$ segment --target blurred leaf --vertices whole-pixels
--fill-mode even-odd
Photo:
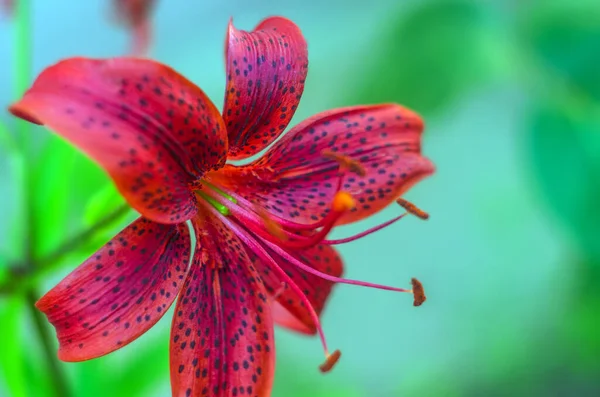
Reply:
[[[169,369],[168,364],[168,336],[163,334],[162,343],[153,343],[137,344],[137,347],[129,346],[129,358],[124,360],[117,360],[112,356],[79,364],[75,370],[75,383],[76,395],[92,397],[97,396],[126,397],[144,397],[150,395],[153,390],[168,378]],[[124,355],[124,350],[114,354]],[[134,353],[131,349],[135,349]]]
[[[532,152],[533,167],[546,198],[573,234],[589,259],[600,259],[600,112],[596,109],[586,106],[581,103],[553,103],[540,104],[531,115],[530,132],[530,148]]]
[[[409,10],[407,15],[403,9],[391,22],[383,35],[373,42],[369,57],[375,60],[360,80],[364,83],[359,90],[359,102],[375,103],[392,101],[404,104],[421,112],[428,113],[441,110],[447,106],[466,90],[475,86],[492,75],[505,64],[505,41],[498,34],[501,30],[495,28],[494,11],[484,2],[473,0],[436,0],[417,2],[415,8]]]
[[[84,222],[89,226],[93,226],[104,218],[108,214],[115,211],[127,203],[125,201],[112,182],[110,182],[100,189],[91,198],[88,202],[84,214]],[[122,219],[117,219],[114,221],[118,221]]]
[[[58,244],[64,236],[69,208],[68,198],[70,189],[70,177],[74,162],[74,151],[67,143],[53,135],[44,147],[33,172],[31,184],[33,195],[33,218],[35,222],[36,239],[34,248],[36,257],[42,254]]]
[[[106,184],[107,178],[103,171],[83,154],[64,140],[53,135],[44,147],[34,170],[32,180],[32,190],[35,194],[33,203],[36,237],[36,256],[45,255],[57,247],[70,233],[68,229],[72,229],[69,216],[77,212],[98,189],[98,187]]]
[[[9,153],[14,152],[17,148],[14,138],[11,134],[9,129],[4,123],[4,122],[0,120],[0,147],[4,152]]]
[[[572,296],[572,302],[569,315],[569,326],[563,328],[567,341],[568,351],[576,358],[572,360],[575,372],[588,372],[595,375],[600,371],[600,334],[598,330],[598,313],[600,313],[600,263],[590,263],[583,262],[578,265],[579,282]]]
[[[0,350],[0,370],[3,376],[8,389],[12,397],[23,397],[27,396],[26,387],[28,380],[25,374],[24,367],[23,347],[21,343],[21,339],[23,324],[21,320],[21,316],[24,311],[23,303],[19,296],[14,296],[0,301],[0,340],[4,341]]]
[[[162,343],[147,344],[140,352],[136,354],[129,360],[127,360],[123,369],[118,371],[113,371],[112,377],[115,381],[115,385],[120,385],[114,397],[146,396],[162,382],[168,379],[169,367],[169,356],[168,345],[169,336],[165,334],[162,339]]]
[[[524,37],[528,38],[533,53],[537,55],[544,63],[547,68],[555,73],[579,91],[587,94],[600,101],[600,74],[597,69],[600,62],[600,2],[596,0],[546,0],[538,3],[538,7],[524,6],[523,20],[524,26]]]
[[[43,356],[42,349],[40,345],[40,341],[30,335],[31,339],[29,341],[28,348],[25,349],[21,346],[22,351],[25,356],[25,371],[28,391],[27,396],[46,397],[54,397],[55,393],[53,392],[54,388],[52,386],[53,380],[48,370]]]

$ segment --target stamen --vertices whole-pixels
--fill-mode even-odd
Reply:
[[[360,162],[354,160],[347,156],[339,154],[327,149],[326,149],[321,152],[322,156],[328,159],[338,162],[342,171],[347,170],[356,174],[362,177],[366,176],[366,171]]]
[[[302,305],[306,307],[319,335],[322,345],[324,351],[327,359],[330,357],[325,336],[317,313],[309,300],[302,290],[268,253],[263,245],[250,236],[247,230],[231,220],[231,218],[223,217],[219,219],[231,230],[261,259],[266,263],[271,265],[271,269],[275,270],[286,285],[297,295],[300,300]],[[208,208],[212,210],[214,215],[217,216],[214,209]]]
[[[421,219],[425,220],[429,219],[429,214],[426,212],[420,209],[415,205],[408,201],[402,198],[398,198],[396,201],[399,205],[403,207],[407,212]]]
[[[349,193],[341,191],[336,193],[332,202],[331,210],[324,219],[323,225],[321,229],[310,235],[305,236],[287,231],[271,218],[270,214],[257,205],[255,207],[259,213],[261,223],[265,228],[267,233],[260,229],[251,228],[255,233],[264,239],[275,243],[279,246],[294,250],[310,248],[322,242],[333,228],[340,217],[355,206],[355,201]],[[230,209],[241,219],[252,222],[252,218],[246,211],[239,211],[235,206]]]
[[[341,356],[341,352],[340,350],[336,350],[331,354],[327,354],[326,356],[326,360],[323,364],[319,366],[319,368],[322,373],[326,373],[330,371],[335,365],[338,361]]]
[[[413,290],[414,301],[413,306],[417,307],[421,305],[426,301],[426,297],[423,286],[421,282],[415,278],[412,278],[411,282],[413,287],[412,292]]]
[[[216,186],[206,181],[204,181],[204,184],[211,189],[227,199],[235,204],[237,203],[237,202],[236,198],[233,197],[222,190]]]
[[[206,194],[205,192],[201,191],[196,191],[196,195],[197,194],[205,200],[220,213],[225,216],[229,216],[230,215],[230,211],[228,207],[220,203],[212,197]]]
[[[269,241],[265,241],[266,245],[285,260],[299,268],[322,279],[336,283],[354,285],[377,289],[399,292],[413,293],[413,290],[409,290],[401,288],[394,287],[366,282],[358,280],[348,279],[338,277],[327,274],[320,271],[303,263],[291,255],[286,251],[277,245]]]
[[[336,245],[351,242],[357,240],[370,234],[380,230],[396,222],[406,216],[406,212],[394,218],[374,227],[373,227],[355,235],[341,239],[329,240],[323,240],[322,243],[329,245]]]

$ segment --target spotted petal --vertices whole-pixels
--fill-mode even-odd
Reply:
[[[307,73],[308,58],[306,42],[300,30],[293,22],[281,17],[272,17],[263,21],[251,32],[239,31],[230,22],[226,46],[227,82],[223,115],[227,126],[229,141],[229,159],[241,159],[254,155],[272,143],[285,129],[295,112],[302,94]]]
[[[190,236],[186,225],[161,225],[140,217],[98,251],[37,302],[36,306],[47,315],[48,319],[55,326],[60,346],[58,356],[63,361],[81,361],[105,355],[133,341],[157,322],[169,308],[184,281],[190,255]]]
[[[324,217],[328,212],[338,184],[338,163],[321,155],[325,149],[348,157],[360,163],[367,173],[364,177],[348,173],[343,182],[343,189],[351,193],[357,201],[357,207],[341,218],[340,223],[347,223],[359,220],[380,210],[400,196],[416,183],[434,171],[432,163],[421,155],[421,135],[424,125],[416,113],[397,105],[387,105],[351,107],[325,112],[308,119],[291,130],[260,159],[244,167],[229,166],[210,175],[218,182],[254,201],[280,217],[300,223],[311,223]]]
[[[163,223],[177,223],[191,218],[196,211],[195,199],[187,185],[209,170],[224,164],[227,148],[225,127],[218,111],[202,91],[169,67],[149,60],[122,58],[103,60],[73,58],[61,62],[43,71],[23,98],[10,108],[12,113],[33,123],[45,125],[77,146],[100,164],[113,178],[119,190],[133,207],[148,219]]]
[[[217,218],[196,220],[198,240],[194,261],[177,304],[172,326],[171,353],[171,380],[173,397],[193,397],[269,396],[271,391],[275,357],[273,327],[266,292],[258,275],[252,266],[239,239],[223,226]]]

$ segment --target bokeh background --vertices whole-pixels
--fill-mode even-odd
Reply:
[[[232,15],[238,28],[250,29],[267,15],[281,14],[300,25],[309,43],[309,75],[303,99],[292,125],[317,112],[338,106],[395,101],[416,109],[427,121],[423,152],[437,164],[438,172],[404,196],[432,214],[428,223],[412,218],[355,243],[341,247],[349,277],[404,286],[415,275],[425,284],[429,301],[414,309],[410,296],[349,286],[336,286],[322,320],[331,346],[344,352],[338,367],[324,377],[317,369],[323,358],[318,340],[278,330],[277,337],[277,369],[274,397],[517,396],[600,396],[600,2],[594,0],[254,0],[159,0],[152,18],[155,30],[151,56],[174,67],[204,89],[218,105],[222,104],[224,85],[223,43],[227,21]],[[143,338],[106,357],[78,364],[57,362],[54,330],[31,308],[34,301],[133,218],[133,214],[114,214],[122,203],[106,177],[95,165],[42,128],[23,126],[1,111],[0,154],[0,396],[137,397],[170,395],[168,373],[169,314]],[[129,52],[129,32],[113,23],[109,0],[32,0],[30,26],[23,26],[7,16],[0,18],[0,107],[4,109],[43,68],[68,56],[111,57]],[[397,215],[398,208],[391,207],[364,223],[341,228],[335,235],[344,236]],[[16,44],[18,25],[33,45]],[[101,220],[107,225],[82,238],[80,234]],[[19,148],[24,139],[32,151],[26,156]],[[60,251],[66,241],[73,248]],[[27,265],[33,257],[38,267]]]

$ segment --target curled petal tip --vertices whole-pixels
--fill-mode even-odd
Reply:
[[[335,365],[339,360],[341,356],[341,351],[339,350],[335,350],[332,354],[328,354],[324,363],[319,366],[319,368],[322,373],[326,373],[330,371]]]
[[[39,125],[44,125],[41,121],[32,114],[24,109],[20,102],[17,102],[9,106],[8,110],[13,116],[17,117],[34,124]]]
[[[414,303],[412,304],[416,307],[417,307],[421,305],[426,301],[426,297],[423,286],[421,282],[415,278],[412,278],[411,281],[413,294],[414,298]]]
[[[234,25],[233,18],[232,15],[229,19],[228,23],[227,28],[228,33],[232,33],[231,32],[236,30],[235,26]]]

